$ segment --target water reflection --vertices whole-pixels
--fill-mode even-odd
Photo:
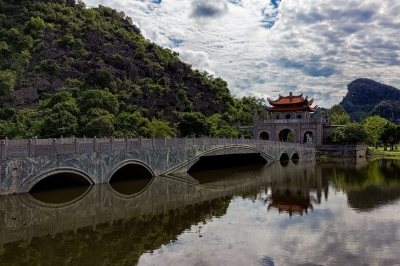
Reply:
[[[361,262],[376,264],[394,264],[400,236],[399,213],[400,186],[399,161],[394,160],[366,161],[334,161],[323,163],[300,160],[296,163],[289,161],[287,166],[283,167],[278,163],[271,165],[256,165],[245,167],[193,173],[184,176],[164,177],[155,177],[152,181],[145,179],[128,183],[96,185],[85,191],[76,198],[58,206],[38,202],[48,197],[37,197],[34,201],[29,194],[0,197],[0,261],[0,265],[54,265],[58,264],[85,265],[101,264],[106,265],[221,265],[255,265],[275,263],[279,265],[304,264],[349,264]]]
[[[191,172],[190,175],[193,179],[197,180],[201,184],[206,184],[210,186],[227,186],[235,184],[240,183],[247,180],[261,178],[262,174],[261,172],[265,165],[266,164],[258,164],[254,165],[238,167],[234,167],[222,169],[219,169],[211,171],[207,171]]]
[[[357,169],[341,168],[328,168],[324,169],[324,174],[332,178],[334,182],[334,186],[336,190],[343,191],[347,193],[349,205],[353,208],[359,211],[370,211],[376,208],[392,203],[400,198],[400,160],[390,159],[379,159],[381,160],[372,161],[367,164]]]
[[[281,167],[277,165],[264,169],[264,172],[270,176],[270,180],[269,185],[270,189],[270,193],[263,199],[265,204],[268,204],[268,210],[277,209],[279,213],[283,212],[288,213],[290,217],[296,214],[300,215],[307,214],[309,210],[313,210],[315,204],[320,204],[322,192],[328,189],[328,183],[323,180],[322,176],[316,176],[315,163],[312,161],[296,161],[288,167]]]
[[[134,196],[139,193],[143,191],[150,185],[153,178],[137,178],[139,179],[135,179],[123,181],[119,181],[110,183],[111,186],[116,192],[126,196]]]
[[[30,194],[36,202],[36,204],[43,205],[47,205],[50,207],[59,207],[65,205],[71,204],[76,201],[78,201],[84,197],[90,192],[91,186],[73,186],[75,187],[60,188],[52,190],[44,190],[34,191],[30,193]]]

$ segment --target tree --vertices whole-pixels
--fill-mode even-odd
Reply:
[[[44,100],[40,101],[39,108],[45,116],[41,132],[41,136],[51,137],[60,135],[67,136],[76,135],[78,128],[78,118],[80,111],[75,100],[70,92],[63,91],[55,94],[46,95]]]
[[[291,130],[288,134],[287,139],[287,141],[293,143],[294,141],[294,135],[292,131]]]
[[[34,110],[28,109],[22,109],[13,116],[11,120],[10,127],[7,131],[7,137],[17,139],[28,138],[32,138],[35,136],[41,135],[40,134],[43,122],[42,118],[38,112]]]
[[[366,142],[368,137],[368,132],[367,130],[362,124],[358,123],[349,123],[342,127],[340,127],[332,131],[328,134],[328,140],[334,143],[343,144],[357,144]]]
[[[47,26],[43,19],[39,17],[31,17],[29,21],[25,24],[25,32],[33,36],[37,36],[43,32],[43,31],[46,27]]]
[[[388,122],[384,127],[380,137],[384,145],[384,149],[386,150],[387,148],[387,144],[390,144],[390,150],[394,150],[393,149],[394,144],[400,140],[400,126],[398,126],[392,123]]]
[[[148,124],[151,134],[156,138],[161,138],[165,137],[170,138],[175,135],[175,129],[174,129],[169,126],[169,122],[162,121],[157,119],[153,118],[149,125]]]
[[[190,113],[186,112],[184,113],[180,113],[178,127],[181,135],[184,136],[190,136],[194,135],[198,137],[202,136],[203,135],[208,135],[209,132],[207,123],[206,118],[202,113],[196,112],[192,112]]]
[[[0,71],[0,96],[4,95],[13,91],[14,89],[14,85],[16,77],[15,73],[9,70]]]
[[[9,128],[9,123],[8,121],[0,120],[0,138],[3,139],[7,136],[7,132]]]
[[[368,117],[362,121],[362,123],[366,128],[368,131],[368,141],[370,144],[374,144],[377,149],[378,143],[379,142],[385,126],[389,121],[377,115],[373,116]]]
[[[140,113],[140,112],[131,113],[125,112],[121,112],[116,118],[115,127],[116,131],[115,135],[118,137],[127,136],[139,137],[138,129],[140,128],[142,120],[143,119]]]
[[[235,99],[235,112],[234,114],[236,122],[238,122],[243,126],[249,126],[253,125],[253,120],[254,110],[257,110],[259,120],[264,118],[265,110],[262,106],[262,101],[263,103],[264,99],[258,99],[254,97],[244,97],[240,99]]]
[[[76,117],[69,112],[65,110],[61,110],[58,112],[52,113],[45,117],[42,128],[41,135],[47,137],[53,137],[62,135],[65,136],[71,136],[76,134],[78,127],[78,122]]]
[[[79,93],[77,101],[78,105],[83,113],[87,112],[93,108],[100,108],[106,110],[112,114],[117,114],[119,109],[119,103],[117,97],[108,91],[106,90],[86,90]]]
[[[346,138],[344,134],[344,132],[341,128],[337,128],[329,133],[327,137],[328,141],[337,144],[342,144],[346,143]]]
[[[235,128],[228,126],[230,125],[226,125],[217,130],[214,136],[215,137],[236,137],[238,136],[238,132]]]
[[[105,68],[101,69],[100,69],[95,72],[94,83],[100,87],[102,88],[109,87],[114,79],[114,78],[112,74],[109,69]]]
[[[350,117],[345,110],[340,104],[335,104],[337,105],[333,105],[328,111],[329,119],[331,124],[336,125],[345,125],[349,123],[350,123]]]

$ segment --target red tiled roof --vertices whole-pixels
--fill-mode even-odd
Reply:
[[[283,96],[279,95],[279,98],[276,100],[267,99],[270,104],[274,106],[275,105],[299,105],[297,104],[311,105],[313,101],[313,99],[312,99],[309,101],[307,100],[308,96],[305,98],[303,98],[303,94],[298,95],[296,96],[291,93],[290,94],[289,96]]]

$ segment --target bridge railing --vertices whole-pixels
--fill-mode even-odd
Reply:
[[[148,149],[164,147],[192,145],[230,145],[234,144],[241,145],[273,145],[281,148],[297,146],[304,146],[305,144],[252,139],[234,138],[179,138],[145,139],[141,138],[135,139],[126,137],[124,138],[87,138],[68,138],[46,139],[41,139],[35,138],[27,140],[26,139],[20,140],[1,140],[0,146],[1,158],[14,158],[23,157],[46,156],[66,154],[76,154],[98,152],[108,152],[125,150],[144,149]]]

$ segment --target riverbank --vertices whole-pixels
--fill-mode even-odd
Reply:
[[[327,158],[366,158],[368,146],[366,145],[316,145],[315,148],[316,149],[315,158],[318,160],[323,160]]]
[[[378,147],[377,149],[373,147],[368,147],[367,156],[368,154],[369,158],[399,158],[400,160],[400,149],[395,149],[392,151],[389,150],[389,147],[386,151],[382,148],[384,147]]]

